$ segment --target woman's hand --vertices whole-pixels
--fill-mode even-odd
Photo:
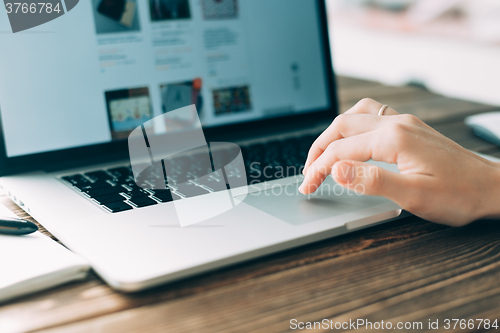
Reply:
[[[414,116],[410,115],[401,115],[388,107],[383,116],[377,116],[382,104],[370,99],[363,99],[343,115],[338,116],[329,127],[319,136],[310,149],[304,171],[305,179],[299,190],[305,194],[314,192],[329,174],[342,186],[359,192],[363,189],[364,194],[383,196],[397,203],[401,208],[430,221],[456,226],[464,225],[476,219],[491,217],[500,217],[500,165],[484,159],[470,152],[439,133]],[[397,164],[401,174],[394,173],[364,162],[370,159]]]

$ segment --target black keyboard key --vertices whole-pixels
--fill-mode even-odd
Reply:
[[[120,182],[120,184],[127,187],[128,188],[134,189],[136,188],[140,189],[141,187],[138,186],[135,182],[136,181],[130,180],[132,181],[128,180],[124,180],[126,181]]]
[[[158,191],[154,191],[154,197],[163,203],[181,199],[181,197],[174,193],[168,190],[156,190]]]
[[[164,188],[166,187],[166,183],[163,177],[153,177],[147,180],[147,185],[143,184],[140,186],[150,189],[160,188]]]
[[[110,203],[104,205],[103,207],[104,207],[108,210],[113,213],[115,213],[132,209],[133,207],[126,203],[122,201],[118,201]]]
[[[93,198],[97,203],[101,205],[110,203],[118,201],[124,201],[125,199],[123,196],[118,193],[114,193],[109,195],[98,197]]]
[[[92,189],[85,192],[86,193],[92,198],[96,197],[100,197],[111,194],[117,193],[126,192],[125,188],[121,186],[117,185],[118,186],[106,187],[107,188]]]
[[[227,190],[227,187],[225,181],[224,181],[222,173],[220,171],[212,177],[208,177],[200,178],[195,180],[197,184],[203,185],[217,192],[218,191],[222,191]]]
[[[108,172],[116,178],[119,179],[123,179],[127,178],[132,175],[132,170],[128,168],[124,167],[119,167],[115,168],[112,168],[107,170]]]
[[[90,183],[85,186],[79,187],[81,191],[86,192],[97,189],[105,188],[109,188],[115,186],[105,181],[95,181],[97,182]]]
[[[76,174],[74,175],[66,176],[62,177],[62,179],[77,187],[81,187],[86,186],[86,185],[91,183],[91,181],[80,174]]]
[[[235,188],[246,186],[248,185],[248,180],[246,177],[237,175],[232,175],[234,176],[228,176],[228,182],[230,186],[230,188],[234,189]]]
[[[109,179],[113,179],[114,177],[102,170],[97,170],[99,171],[96,171],[85,173],[85,177],[86,176],[93,181],[97,181],[99,180],[104,181]]]
[[[154,187],[154,186],[149,183],[143,182],[139,182],[138,184],[134,181],[126,181],[121,183],[122,185],[126,185],[127,187],[134,188],[151,189]],[[165,186],[164,184],[163,186]]]
[[[190,183],[181,183],[183,184],[176,185],[177,189],[177,192],[187,197],[192,197],[205,194],[210,193],[209,191],[201,187],[194,185]]]
[[[186,174],[176,173],[167,173],[167,183],[170,184],[174,184],[186,182],[189,180],[187,175]]]
[[[129,202],[133,204],[135,206],[141,208],[139,207],[143,207],[157,204],[157,202],[149,197],[145,196],[143,197],[138,197],[130,199]]]
[[[125,192],[126,195],[131,198],[141,197],[145,196],[149,196],[150,194],[150,193],[141,188],[137,187],[138,188],[133,188],[133,190],[131,191]]]

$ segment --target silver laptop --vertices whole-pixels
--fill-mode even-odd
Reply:
[[[337,104],[324,1],[284,0],[180,0],[175,2],[175,14],[168,1],[137,1],[130,24],[122,24],[109,8],[104,11],[100,0],[82,2],[67,15],[24,33],[0,33],[0,110],[1,114],[0,183],[12,199],[72,250],[89,260],[96,272],[113,288],[123,291],[136,291],[260,256],[349,232],[397,217],[402,212],[398,206],[383,198],[356,195],[343,189],[329,178],[313,196],[303,196],[297,190],[302,179],[301,170],[311,143],[337,115]],[[212,178],[203,183],[187,176],[183,186],[167,175],[160,179],[168,185],[161,189],[139,185],[130,160],[128,140],[133,131],[159,116],[193,105],[194,114],[168,118],[147,128],[149,140],[179,140],[192,137],[187,125],[199,118],[206,142],[226,142],[238,145],[245,168],[245,182],[229,192],[232,200],[240,203],[220,214],[210,215],[217,183],[236,184],[230,180]],[[182,202],[189,208],[185,214],[198,217],[198,223],[181,227],[176,204]],[[176,152],[183,165],[196,166],[196,154]],[[10,30],[5,12],[0,11],[0,31]]]

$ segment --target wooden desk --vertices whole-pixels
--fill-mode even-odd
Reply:
[[[45,330],[51,332],[237,332],[256,331],[269,332],[289,330],[291,318],[300,321],[319,321],[325,318],[338,322],[360,319],[372,321],[411,322],[422,322],[425,331],[429,320],[439,319],[441,331],[444,319],[500,319],[500,223],[496,221],[482,221],[463,228],[449,228],[411,217],[244,263],[136,294],[126,295],[113,292],[96,276],[91,274],[86,281],[67,285],[16,300],[0,306],[0,332]],[[500,156],[500,149],[472,135],[462,122],[465,115],[499,108],[439,96],[417,87],[387,87],[377,83],[339,77],[341,106],[344,111],[361,98],[369,96],[391,106],[403,113],[412,113],[420,117],[466,147],[484,153]],[[21,215],[27,216],[6,197],[1,197],[2,202]]]

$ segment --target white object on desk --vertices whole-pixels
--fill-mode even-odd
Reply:
[[[89,265],[86,260],[75,254],[43,234],[37,232],[32,234],[22,236],[0,235],[0,303],[13,298],[49,288],[71,281],[85,278],[89,269]],[[4,206],[0,204],[0,217],[18,217]]]
[[[500,111],[496,112],[491,112],[479,114],[467,117],[465,120],[466,125],[470,127],[476,135],[488,141],[500,146]]]

